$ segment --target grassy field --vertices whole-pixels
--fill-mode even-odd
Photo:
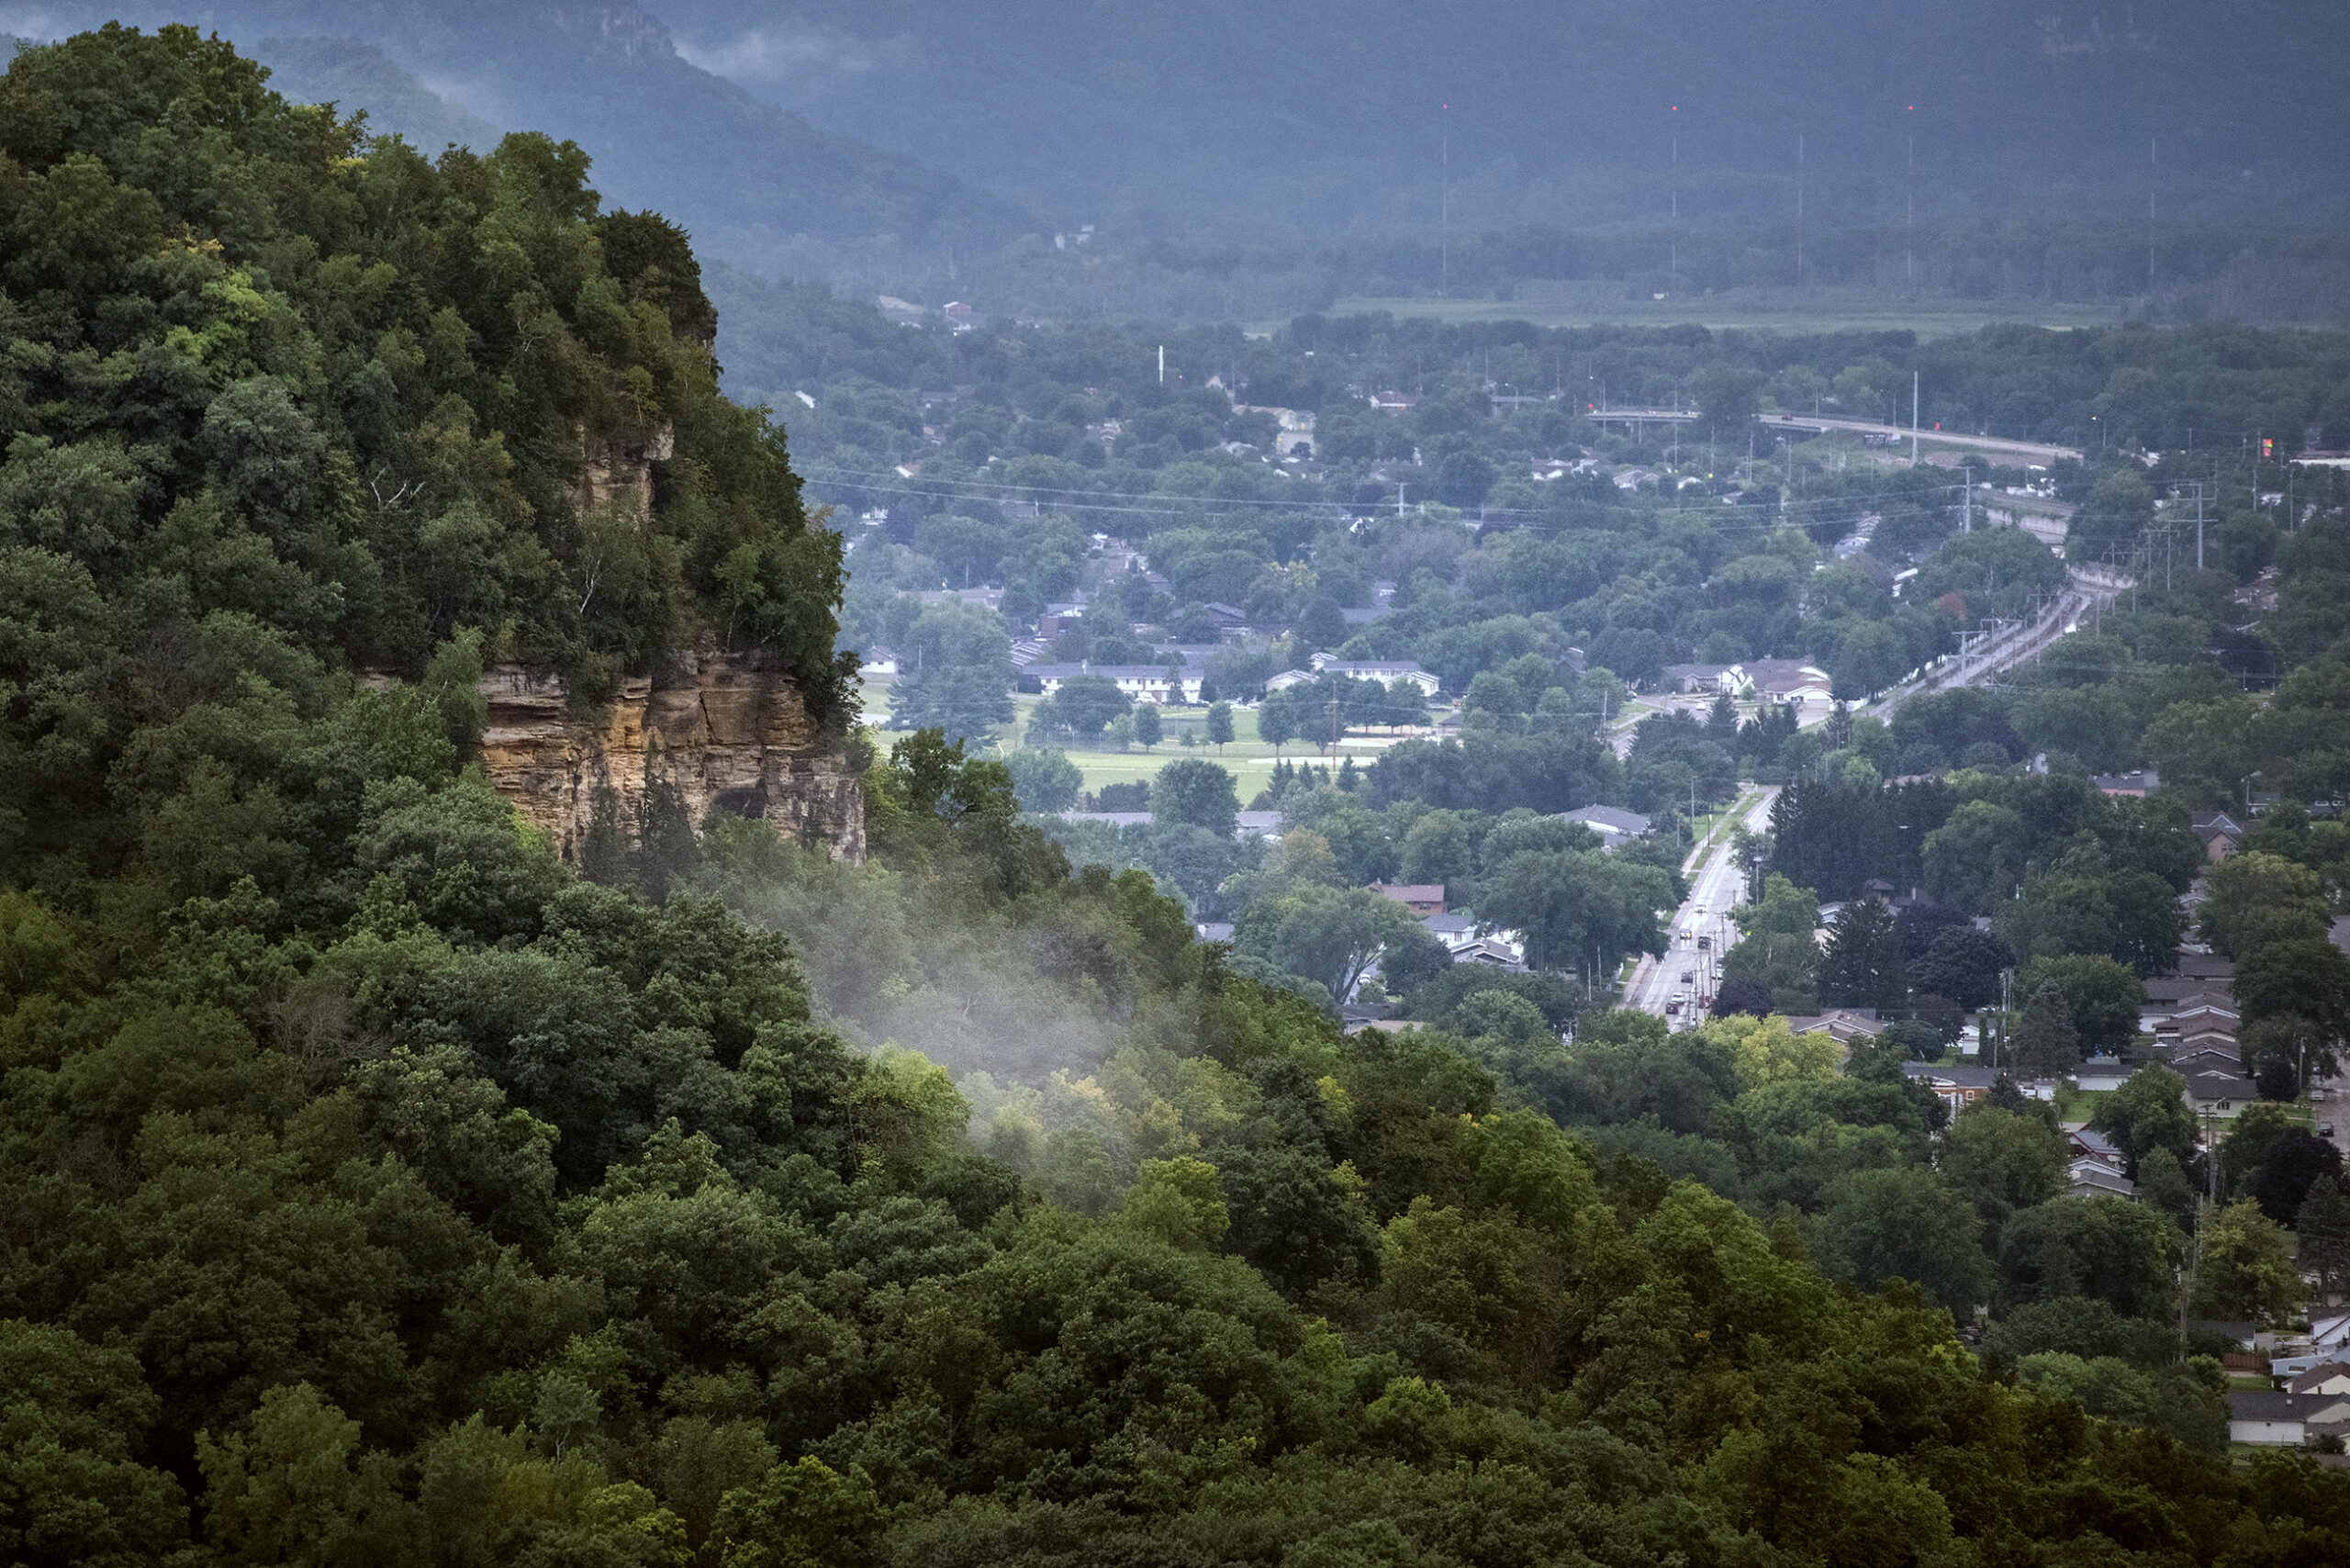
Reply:
[[[1911,330],[1926,338],[1971,332],[1987,325],[2018,322],[2052,327],[2103,326],[2121,319],[2115,308],[2016,299],[1980,301],[1934,297],[1909,298],[1863,289],[1744,289],[1701,297],[1626,298],[1621,285],[1523,285],[1510,300],[1342,297],[1324,314],[1335,316],[1383,311],[1401,317],[1430,318],[1449,322],[1523,320],[1543,327],[1608,325],[1665,326],[1696,323],[1714,329],[1767,330],[1785,332]]]
[[[1234,774],[1243,806],[1270,784],[1277,758],[1273,748],[1258,738],[1254,712],[1236,707],[1234,713],[1235,740],[1220,749],[1205,744],[1206,707],[1169,706],[1160,710],[1165,738],[1148,752],[1136,745],[1122,751],[1112,746],[1063,748],[1081,771],[1087,790],[1098,790],[1102,785],[1152,779],[1169,763],[1187,756],[1214,760]],[[1352,756],[1359,767],[1370,764],[1395,737],[1358,735],[1346,738],[1335,752],[1294,741],[1283,745],[1279,756],[1293,763],[1309,760],[1336,767],[1342,758]],[[1015,697],[1015,720],[995,733],[998,749],[1014,749],[1039,697]],[[868,679],[863,687],[864,711],[868,721],[878,725],[889,714],[890,682]],[[878,736],[886,750],[900,733],[881,730]],[[1181,739],[1188,730],[1203,743],[1185,747]]]

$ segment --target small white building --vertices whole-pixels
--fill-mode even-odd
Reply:
[[[1399,679],[1408,679],[1420,686],[1428,697],[1435,698],[1440,686],[1439,677],[1410,661],[1343,661],[1327,653],[1316,653],[1310,661],[1315,672],[1363,680],[1372,680],[1385,687]]]
[[[2269,1446],[2300,1446],[2311,1436],[2338,1435],[2350,1426],[2350,1398],[2325,1394],[2300,1395],[2284,1392],[2242,1391],[2231,1394],[2230,1441]]]
[[[1044,695],[1052,697],[1066,681],[1083,677],[1111,680],[1128,700],[1162,705],[1172,702],[1197,704],[1204,667],[1154,666],[1091,666],[1089,661],[1074,664],[1031,665],[1024,673],[1036,679]]]

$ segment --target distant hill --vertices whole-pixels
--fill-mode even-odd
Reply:
[[[272,69],[271,87],[295,102],[333,102],[346,109],[365,108],[371,131],[400,135],[430,156],[453,144],[487,151],[494,148],[505,130],[473,112],[460,101],[436,94],[375,48],[352,38],[261,39],[245,51]]]
[[[688,57],[785,106],[1075,218],[1175,211],[1282,223],[1429,224],[1438,220],[1449,128],[1451,220],[1469,225],[1649,217],[1665,207],[1677,134],[1683,216],[1694,221],[1790,212],[1801,136],[1812,217],[1848,223],[1905,208],[1913,131],[1920,208],[1986,204],[2020,211],[2052,192],[2087,193],[2144,208],[2150,139],[2173,196],[2210,202],[2220,186],[2300,214],[2312,196],[2339,208],[2350,138],[2350,6],[2263,0],[2215,6],[2194,0],[1998,0],[1940,7],[1843,0],[1767,7],[1735,0],[1578,0],[1578,4],[1427,3],[1415,0],[653,0]]]
[[[215,0],[202,10],[203,24],[250,47],[284,73],[276,85],[297,96],[332,96],[428,147],[480,138],[489,127],[526,125],[579,142],[594,158],[593,182],[612,204],[660,209],[691,229],[702,252],[768,269],[798,241],[876,241],[918,249],[1000,243],[1031,226],[1024,213],[931,163],[827,130],[680,58],[659,18],[626,0],[482,5],[452,0]],[[0,28],[52,37],[114,18],[147,28],[186,17],[185,7],[150,0],[93,6],[69,0],[15,16],[0,8]]]

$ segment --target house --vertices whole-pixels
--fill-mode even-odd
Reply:
[[[2207,1072],[2236,1077],[2242,1073],[2242,1060],[2239,1049],[2232,1041],[2203,1041],[2177,1050],[2165,1058],[2165,1064],[2186,1078]]]
[[[1234,939],[1235,928],[1234,924],[1224,922],[1203,922],[1195,924],[1194,929],[1196,937],[1203,943],[1229,943]]]
[[[1873,1038],[1882,1034],[1886,1025],[1868,1012],[1847,1009],[1832,1009],[1823,1014],[1789,1017],[1790,1031],[1796,1034],[1825,1033],[1837,1044],[1846,1046],[1862,1037]]]
[[[1731,674],[1738,666],[1730,665],[1699,664],[1675,664],[1663,666],[1664,680],[1672,689],[1682,693],[1719,692],[1733,692],[1738,686]]]
[[[2097,1159],[2118,1170],[2123,1167],[2125,1158],[2109,1137],[2084,1122],[2061,1124],[2067,1140],[2068,1158]]]
[[[867,649],[861,661],[861,672],[867,676],[893,676],[899,673],[899,655],[895,650],[883,645],[875,645]]]
[[[1438,913],[1426,915],[1421,923],[1457,959],[1461,953],[1478,942],[1473,916],[1451,913]]]
[[[1392,884],[1374,882],[1369,890],[1392,902],[1402,904],[1415,913],[1420,915],[1441,914],[1447,913],[1444,884]]]
[[[1391,390],[1371,393],[1367,400],[1372,409],[1384,412],[1398,413],[1409,412],[1416,404],[1416,396]]]
[[[1356,679],[1374,681],[1382,686],[1392,685],[1396,679],[1408,679],[1419,686],[1430,699],[1437,695],[1440,683],[1438,676],[1409,661],[1343,661],[1327,653],[1316,653],[1310,660],[1315,671]]]
[[[2212,1114],[2229,1120],[2239,1114],[2244,1107],[2257,1099],[2258,1092],[2254,1081],[2235,1073],[2206,1070],[2187,1076],[2187,1091],[2189,1105],[2198,1114]]]
[[[2177,979],[2221,982],[2232,985],[2233,961],[2222,956],[2183,946],[2176,957],[2173,974]]]
[[[2310,1344],[2317,1350],[2333,1351],[2350,1350],[2350,1312],[2338,1311],[2312,1316],[2311,1331],[2307,1338]]]
[[[1292,669],[1277,673],[1267,679],[1264,685],[1268,694],[1297,686],[1310,684],[1316,679],[1316,671]]]
[[[1243,811],[1236,814],[1236,837],[1242,840],[1259,838],[1270,843],[1277,843],[1281,839],[1282,822],[1281,813],[1277,811]]]
[[[1646,836],[1651,828],[1651,819],[1635,812],[1617,808],[1594,805],[1563,813],[1564,820],[1581,823],[1591,828],[1601,837],[1604,846],[1613,848],[1617,843]]]
[[[1903,1064],[1904,1077],[1910,1081],[1922,1082],[1955,1114],[1964,1108],[1987,1097],[2004,1070],[1996,1067],[1948,1062],[1926,1063],[1912,1061]],[[2053,1102],[2056,1087],[2053,1080],[2016,1081],[2017,1089],[2029,1098]],[[1790,1024],[1798,1033],[1808,1032],[1802,1027],[1811,1020],[1791,1019]]]
[[[1390,616],[1393,612],[1390,606],[1381,606],[1348,608],[1341,610],[1342,622],[1349,628],[1367,625]]]
[[[1736,694],[1799,708],[1816,700],[1823,702],[1832,700],[1833,682],[1826,671],[1796,660],[1756,660],[1730,666],[1728,689]]]
[[[1037,629],[1039,637],[1050,640],[1065,631],[1075,629],[1081,622],[1086,606],[1083,599],[1047,604],[1038,619]]]
[[[2085,1059],[2073,1078],[2076,1087],[2086,1092],[2117,1091],[2125,1083],[2133,1069],[2121,1058],[2099,1056]]]
[[[2150,768],[2137,772],[2116,775],[2092,775],[2091,783],[2107,796],[2119,797],[2124,796],[2143,798],[2159,787],[2158,770]]]
[[[2208,859],[2215,863],[2227,857],[2241,848],[2246,835],[2245,829],[2226,812],[2199,811],[2192,813],[2191,823],[2193,830],[2203,844]]]
[[[2230,1394],[2230,1441],[2271,1446],[2300,1446],[2314,1436],[2338,1435],[2350,1428],[2350,1399],[2323,1394],[2305,1395],[2281,1392],[2240,1391]]]
[[[1221,601],[1210,601],[1202,606],[1222,633],[1229,633],[1245,628],[1248,622],[1248,613],[1239,608]]]
[[[2350,1395],[2350,1365],[2337,1360],[2328,1360],[2288,1378],[2284,1392],[2299,1395]]]
[[[1163,705],[1170,702],[1197,703],[1203,670],[1159,666],[1091,666],[1088,660],[1076,664],[1033,665],[1024,673],[1036,680],[1044,695],[1050,697],[1068,680],[1084,677],[1111,680],[1128,700]]]
[[[2136,1201],[2137,1188],[2121,1171],[2096,1159],[2076,1158],[2068,1166],[2068,1195],[2078,1197],[2113,1196]]]
[[[1497,935],[1479,938],[1454,954],[1454,963],[1479,963],[1511,971],[1522,971],[1526,969],[1522,949],[1514,947]]]
[[[1090,812],[1072,810],[1059,813],[1059,820],[1073,823],[1102,823],[1118,828],[1149,825],[1154,821],[1152,813],[1146,812]]]

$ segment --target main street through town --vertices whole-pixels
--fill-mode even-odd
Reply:
[[[1677,1028],[1700,1021],[1715,990],[1722,956],[1740,935],[1729,912],[1745,900],[1747,868],[1739,857],[1733,834],[1718,824],[1716,832],[1698,845],[1682,868],[1689,882],[1689,897],[1672,915],[1665,958],[1643,956],[1625,987],[1623,1006],[1671,1017]],[[2067,589],[2031,621],[1992,630],[1855,712],[1888,720],[1901,702],[1928,692],[1982,684],[2040,655],[2130,584],[2128,578],[2093,567],[2073,567]],[[1747,785],[1730,812],[1751,834],[1765,831],[1777,787]],[[1831,710],[1824,703],[1803,714],[1804,727],[1826,722]],[[1628,750],[1633,724],[1627,722],[1616,736],[1620,755]]]
[[[1740,854],[1735,834],[1719,823],[1715,832],[1698,845],[1682,868],[1690,890],[1688,898],[1673,914],[1665,958],[1644,956],[1625,989],[1624,1006],[1662,1014],[1671,1007],[1678,1022],[1694,1022],[1713,992],[1721,956],[1737,936],[1728,912],[1745,901],[1747,868]],[[1749,787],[1731,807],[1730,817],[1754,834],[1767,828],[1777,786]]]

